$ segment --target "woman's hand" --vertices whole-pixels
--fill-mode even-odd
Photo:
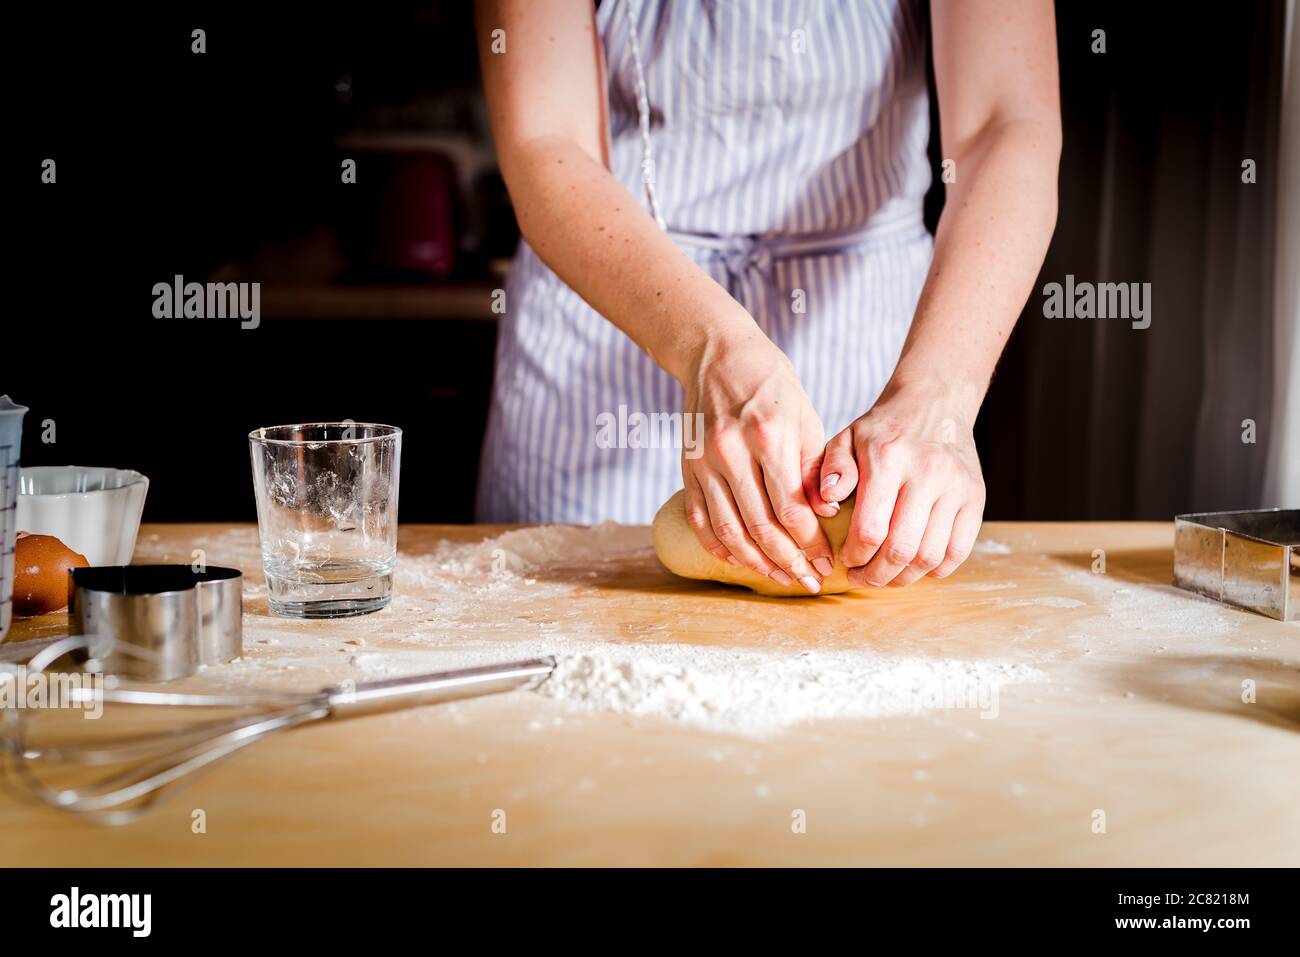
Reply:
[[[827,518],[835,514],[840,506],[822,501],[817,492],[825,432],[785,355],[755,327],[752,333],[706,347],[685,382],[687,414],[703,413],[704,433],[697,448],[683,450],[686,518],[705,549],[720,559],[748,567],[786,587],[798,580],[809,593],[820,592],[821,580],[832,572],[833,553],[810,502]]]
[[[938,96],[942,152],[960,173],[945,188],[945,205],[935,236],[934,259],[891,382],[873,408],[828,443],[821,469],[821,497],[838,501],[858,490],[849,536],[840,553],[854,583],[907,585],[925,574],[943,578],[956,569],[972,550],[981,521],[986,494],[970,429],[999,356],[1035,282],[1054,228],[1061,135],[1053,3],[1048,0],[970,0],[962,3],[931,3],[933,63]],[[986,57],[989,49],[1018,50],[1016,57]]]
[[[929,383],[898,385],[891,383],[871,410],[833,438],[827,446],[821,468],[820,495],[828,501],[841,501],[856,489],[858,493],[850,530],[840,554],[852,583],[877,586],[909,584],[926,574],[943,579],[958,567],[970,553],[980,527],[986,492],[970,426],[979,402],[959,401],[945,386]]]

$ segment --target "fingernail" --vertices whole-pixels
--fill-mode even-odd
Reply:
[[[741,563],[732,555],[728,554],[726,557],[726,561],[731,564],[739,567]]]
[[[810,592],[815,594],[820,591],[820,583],[812,576],[805,576],[800,579],[801,584]]]
[[[819,573],[824,576],[830,576],[833,570],[833,566],[830,560],[823,556],[815,559],[812,563]]]
[[[770,577],[779,584],[785,586],[789,586],[793,584],[792,578],[783,570],[778,568],[774,570],[770,573]]]
[[[841,477],[839,473],[831,473],[824,478],[820,487],[823,489],[833,488],[837,484]]]
[[[838,513],[840,506],[839,502],[831,501],[826,501],[825,504],[829,506],[833,511],[834,513]]]

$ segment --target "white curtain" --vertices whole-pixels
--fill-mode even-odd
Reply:
[[[1296,1],[1289,0],[1287,12],[1287,51],[1285,59],[1279,151],[1278,204],[1275,283],[1275,352],[1273,433],[1271,437],[1264,498],[1268,503],[1291,508],[1300,508],[1300,181],[1300,18],[1296,14]]]

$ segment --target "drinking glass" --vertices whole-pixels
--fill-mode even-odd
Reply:
[[[374,612],[390,604],[396,552],[401,430],[392,426],[344,421],[289,425],[256,429],[249,436],[262,556],[271,611],[282,616],[302,618],[339,618]]]

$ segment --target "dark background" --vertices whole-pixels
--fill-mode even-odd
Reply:
[[[491,149],[482,115],[470,2],[187,6],[184,10],[11,8],[8,182],[14,185],[8,270],[10,291],[0,349],[0,389],[27,406],[24,463],[135,467],[152,478],[145,520],[251,520],[254,516],[245,434],[258,425],[341,418],[392,423],[404,428],[403,520],[470,522],[478,454],[489,396],[495,329],[489,305],[517,236],[499,180],[480,161]],[[1270,202],[1273,190],[1284,4],[1059,3],[1058,20],[1065,139],[1058,230],[1037,287],[1073,272],[1080,280],[1153,282],[1158,313],[1152,329],[1043,319],[1040,294],[1031,296],[975,430],[988,479],[990,518],[1168,518],[1176,511],[1257,506],[1265,445],[1234,447],[1232,461],[1206,466],[1206,450],[1247,413],[1268,430],[1269,369],[1252,358],[1266,353],[1272,269]],[[404,270],[370,255],[385,178],[363,174],[355,187],[339,181],[340,139],[414,129],[476,157],[477,175],[451,172],[447,224],[456,240],[435,270]],[[262,324],[151,318],[152,286],[180,272],[188,280],[247,278],[263,282]],[[1224,390],[1213,343],[1226,327],[1242,349],[1217,422],[1201,402],[1208,381]],[[1241,158],[1259,159],[1259,184],[1241,186]],[[40,162],[50,156],[58,162],[58,184],[39,183]],[[207,54],[189,52],[194,27],[207,30]],[[943,204],[938,182],[926,207],[932,228]],[[1107,31],[1107,53],[1089,50],[1097,27]],[[39,440],[46,419],[55,422],[56,443]]]

